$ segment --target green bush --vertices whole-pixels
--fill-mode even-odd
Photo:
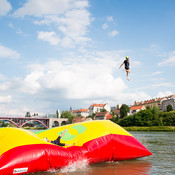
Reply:
[[[150,108],[150,107],[140,111],[136,113],[135,113],[132,115],[121,118],[118,120],[116,120],[112,119],[113,122],[117,123],[122,126],[145,126],[149,127],[154,126],[175,126],[175,111],[166,112],[162,112],[156,107]]]
[[[175,126],[175,111],[172,111],[168,112],[163,112],[163,125],[166,126]]]

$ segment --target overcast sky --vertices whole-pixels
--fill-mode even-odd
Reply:
[[[111,106],[124,103],[130,105],[137,101],[146,100],[175,93],[175,0],[0,0],[0,115],[24,115],[28,111],[41,114],[55,113],[57,109],[63,110],[87,108],[93,103],[107,103]],[[126,56],[130,56],[130,64],[131,72],[129,76],[130,81],[127,81],[125,72],[119,67]]]

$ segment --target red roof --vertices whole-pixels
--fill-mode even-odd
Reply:
[[[100,112],[96,113],[95,117],[98,117],[96,118],[101,117],[106,117],[106,119],[111,119],[112,118],[112,114],[111,116],[110,113],[106,111],[107,112]]]
[[[140,105],[147,104],[155,102],[159,102],[164,99],[167,98],[171,98],[175,96],[175,95],[169,95],[171,96],[164,97],[160,97],[153,99],[148,100],[141,102],[136,102],[136,105]]]
[[[75,117],[72,121],[72,123],[77,123],[85,121],[87,119],[84,117]]]
[[[73,113],[82,112],[88,112],[88,109],[80,109],[76,110],[73,110]]]
[[[120,109],[118,110],[114,110],[115,115],[116,114],[120,114]]]
[[[105,111],[106,112],[97,112],[95,116],[97,117],[100,116],[105,116],[109,115],[109,112]]]
[[[132,110],[136,110],[140,109],[140,110],[145,106],[141,105],[143,106],[133,106],[129,109]]]
[[[93,104],[90,106],[95,107],[103,107],[107,104]]]
[[[113,116],[111,115],[109,115],[105,118],[108,119],[112,119]]]

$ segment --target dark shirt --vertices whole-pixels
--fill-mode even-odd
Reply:
[[[61,146],[65,146],[65,143],[60,143],[61,137],[59,135],[58,138],[56,140],[52,141],[51,142],[51,143]]]
[[[129,67],[129,60],[126,59],[124,62],[125,66],[125,70],[126,68],[128,71]]]

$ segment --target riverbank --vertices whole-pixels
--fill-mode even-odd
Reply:
[[[153,126],[147,127],[143,126],[143,127],[136,126],[133,126],[129,127],[123,127],[125,130],[130,131],[164,131],[175,132],[175,126]]]
[[[175,132],[175,126],[152,126],[148,127],[144,126],[143,127],[137,126],[132,126],[128,127],[123,127],[125,130],[130,131],[164,131]],[[38,128],[34,127],[26,127],[22,129],[33,130],[45,130],[45,128],[39,127]],[[4,127],[0,127],[1,128],[2,128]]]

